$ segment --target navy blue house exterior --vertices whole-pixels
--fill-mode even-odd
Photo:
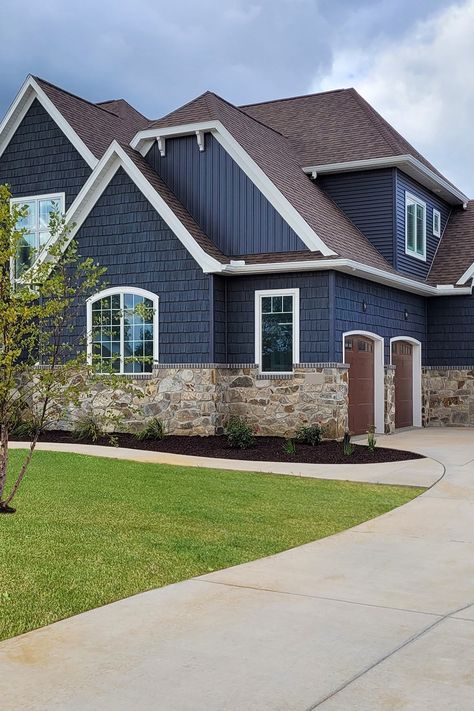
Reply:
[[[257,379],[291,378],[296,367],[349,367],[349,399],[361,365],[357,351],[374,360],[374,399],[384,397],[379,380],[393,377],[395,412],[412,408],[411,425],[421,424],[421,378],[428,382],[430,370],[447,373],[456,368],[470,372],[474,367],[474,298],[471,294],[474,235],[469,201],[407,144],[384,157],[372,156],[366,135],[360,138],[359,157],[342,163],[336,150],[320,164],[300,148],[293,122],[285,129],[282,102],[268,102],[268,121],[262,104],[258,119],[209,93],[156,122],[116,114],[113,101],[99,108],[32,77],[26,91],[18,96],[15,112],[7,116],[0,132],[0,183],[9,183],[14,200],[32,201],[40,211],[41,197],[64,194],[65,215],[78,224],[74,231],[80,253],[107,268],[108,288],[126,303],[127,298],[153,299],[158,312],[153,335],[155,365],[245,367],[256,369]],[[90,304],[78,306],[76,336],[87,332]],[[407,382],[397,381],[397,371],[412,377],[413,389],[408,405],[400,400]],[[462,257],[448,257],[462,238]],[[81,125],[79,114],[84,103],[89,113]],[[101,295],[91,295],[91,303],[101,303]],[[95,341],[92,345],[101,352],[107,346]],[[140,335],[134,335],[134,347],[141,347]],[[127,373],[121,352],[120,372]],[[101,142],[93,140],[94,130],[101,134]],[[97,127],[90,123],[97,111]],[[51,102],[60,115],[50,111]]]

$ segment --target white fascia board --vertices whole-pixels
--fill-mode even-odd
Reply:
[[[462,285],[466,284],[469,280],[474,278],[474,261],[469,267],[463,274],[457,282],[458,285]]]
[[[119,144],[113,141],[72,204],[66,214],[66,223],[74,225],[64,249],[78,231],[101,195],[118,169],[122,167],[143,194],[149,201],[176,236],[202,269],[204,273],[215,273],[223,270],[224,265],[206,253],[163,199],[152,186]],[[39,262],[48,259],[47,247],[39,257]]]
[[[149,149],[153,141],[158,137],[165,137],[172,136],[176,137],[193,134],[197,131],[211,131],[216,139],[235,162],[300,238],[309,250],[319,252],[324,256],[336,256],[335,252],[329,248],[285,197],[266,174],[243,148],[221,122],[217,121],[198,122],[169,127],[149,129],[137,133],[130,145],[144,155]]]
[[[90,167],[94,169],[99,161],[72,128],[32,76],[28,76],[6,114],[0,125],[0,157],[7,147],[34,100],[37,99],[53,120]]]
[[[468,202],[468,197],[430,169],[415,157],[408,154],[402,155],[358,160],[319,165],[307,166],[303,168],[304,172],[310,174],[314,172],[321,175],[342,172],[346,172],[376,168],[397,167],[403,170],[434,192],[444,197],[450,202],[456,204],[464,204]]]
[[[421,283],[401,275],[395,274],[376,268],[361,264],[349,259],[330,259],[326,260],[314,260],[260,264],[235,265],[231,264],[225,265],[224,272],[232,275],[278,273],[305,271],[317,271],[334,270],[353,275],[402,290],[426,296],[459,295],[471,294],[471,287],[461,288],[455,288],[451,286],[433,286]]]

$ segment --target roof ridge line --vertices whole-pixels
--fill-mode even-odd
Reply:
[[[391,130],[388,128],[385,120],[353,87],[349,90],[359,106],[365,113],[371,122],[375,127],[391,149],[397,151],[401,151],[401,146],[396,142]],[[391,126],[389,127],[393,130]]]
[[[154,127],[150,125],[159,121],[163,121],[179,110],[184,108],[188,106],[194,102],[204,98],[207,93],[211,93],[207,90],[199,95],[191,99],[182,105],[170,111],[164,115],[160,117],[149,120],[150,128]]]
[[[287,97],[283,97],[275,99],[245,104],[240,105],[238,108],[247,107],[260,106],[258,105],[270,104],[301,99],[310,98],[315,96],[319,96],[328,94],[339,93],[350,91],[352,87],[343,87],[343,88],[327,90],[325,91],[315,92]]]
[[[121,120],[119,115],[114,112],[104,108],[97,103],[95,103],[54,84],[53,83],[34,75],[31,76],[37,81],[41,82],[59,91],[85,103],[93,107],[110,114]]]
[[[246,118],[251,120],[260,125],[266,129],[271,131],[281,137],[287,140],[286,136],[277,130],[260,120],[254,117],[249,114],[239,106],[233,104],[229,101],[214,92],[208,92],[210,94],[240,113]]]

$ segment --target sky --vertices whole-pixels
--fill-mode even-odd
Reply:
[[[82,0],[73,3],[62,0],[2,0],[2,21],[0,25],[0,116],[5,112],[29,72],[93,101],[125,98],[149,118],[157,118],[209,89],[238,104],[353,86],[451,181],[471,197],[474,191],[474,0],[189,0]]]

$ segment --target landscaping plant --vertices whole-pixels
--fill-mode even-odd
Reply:
[[[344,434],[343,443],[343,451],[345,456],[352,456],[354,452],[354,448],[355,448],[352,442],[351,441],[351,433],[347,430]]]
[[[371,426],[368,431],[367,433],[368,437],[368,448],[370,452],[374,453],[376,448],[376,445],[377,441],[375,437],[375,427]]]
[[[95,373],[87,366],[85,343],[72,345],[78,304],[82,307],[89,295],[102,287],[101,281],[104,271],[90,259],[81,259],[71,235],[72,227],[59,212],[50,214],[49,226],[50,236],[47,253],[33,254],[24,238],[28,229],[19,227],[27,216],[28,207],[10,203],[11,194],[7,185],[0,185],[0,513],[13,513],[12,502],[27,472],[41,431],[58,422],[68,409],[79,405],[94,385]],[[29,439],[29,448],[20,465],[15,468],[9,459],[9,438],[13,433]],[[32,265],[19,274],[16,267],[20,252],[24,261]],[[114,387],[115,380],[110,377],[106,386]]]
[[[314,446],[320,444],[322,437],[323,432],[321,426],[317,424],[302,426],[297,430],[296,435],[296,440],[300,443],[309,445]]]
[[[165,432],[163,423],[158,417],[154,417],[148,421],[143,428],[136,433],[136,438],[141,441],[150,440],[161,440],[165,437]]]
[[[231,447],[245,449],[253,445],[255,440],[254,436],[255,432],[252,426],[247,423],[242,417],[236,416],[232,416],[229,420],[225,429],[225,433],[228,443]]]
[[[284,451],[290,456],[294,456],[296,453],[296,447],[295,443],[293,439],[289,438],[289,440],[288,438],[283,446]]]

